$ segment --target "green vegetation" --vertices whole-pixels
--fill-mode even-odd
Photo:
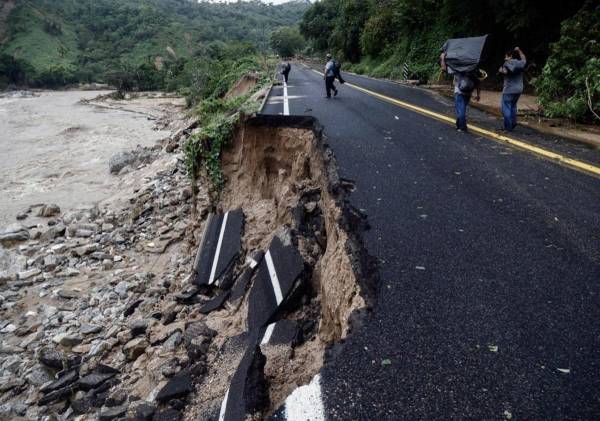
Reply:
[[[229,143],[233,135],[234,130],[242,115],[248,115],[257,111],[259,103],[251,100],[251,94],[270,83],[272,75],[275,69],[276,62],[255,54],[249,55],[238,61],[229,60],[225,57],[220,60],[221,67],[214,67],[210,73],[210,78],[214,81],[197,97],[198,101],[193,111],[199,116],[202,126],[199,131],[188,138],[184,147],[186,167],[192,182],[194,194],[196,181],[199,176],[209,181],[210,187],[210,196],[213,203],[218,201],[224,182],[220,163],[222,149]],[[225,94],[241,76],[250,74],[259,79],[255,89],[241,96],[227,98]]]
[[[322,54],[329,51],[342,61],[346,70],[382,77],[401,79],[403,63],[409,64],[409,78],[435,82],[439,76],[438,58],[444,41],[449,38],[490,34],[482,65],[491,76],[489,83],[500,86],[501,76],[494,76],[502,62],[505,50],[520,46],[528,57],[527,78],[534,78],[542,73],[537,85],[547,114],[589,119],[591,112],[585,112],[583,90],[586,76],[595,101],[598,101],[598,8],[598,3],[590,0],[576,0],[554,5],[542,0],[355,0],[323,0],[312,5],[305,13],[300,24],[300,31],[310,43],[313,54]]]
[[[572,18],[565,21],[562,25],[560,40],[551,46],[551,54],[536,85],[541,104],[548,115],[554,117],[565,117],[575,119],[593,119],[593,112],[591,108],[595,107],[595,113],[600,116],[600,6],[594,8],[590,4],[581,10]]]
[[[281,57],[291,57],[302,50],[305,44],[305,41],[297,28],[293,27],[282,27],[272,32],[270,43],[272,49]]]
[[[229,56],[232,49],[238,49],[240,59],[248,49],[267,51],[271,32],[277,28],[296,24],[307,7],[306,1],[298,1],[276,6],[256,1],[227,4],[176,0],[24,0],[17,2],[6,23],[5,38],[0,46],[0,88],[7,84],[42,86],[54,86],[76,82],[122,82],[122,88],[158,89],[182,87],[194,77],[198,80],[198,72],[193,72],[206,58],[219,61],[220,56]]]

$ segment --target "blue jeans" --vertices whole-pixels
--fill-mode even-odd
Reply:
[[[455,93],[455,102],[457,119],[456,120],[456,128],[460,130],[467,130],[466,112],[470,99],[470,95],[466,95]]]
[[[504,128],[509,131],[513,130],[517,124],[517,105],[520,95],[521,94],[503,94],[501,106],[504,119]]]

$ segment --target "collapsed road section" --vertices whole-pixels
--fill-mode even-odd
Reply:
[[[216,214],[206,217],[194,267],[195,286],[184,294],[185,299],[192,302],[202,297],[206,325],[215,332],[211,347],[214,353],[209,356],[208,371],[198,384],[192,406],[192,418],[225,420],[265,419],[285,412],[288,397],[299,387],[311,383],[323,365],[324,353],[328,345],[347,336],[352,328],[351,319],[365,311],[371,299],[367,270],[369,262],[361,244],[360,233],[365,227],[364,218],[348,206],[345,200],[347,183],[340,182],[331,152],[324,146],[317,122],[311,118],[258,116],[246,121],[238,130],[232,143],[222,156],[223,171],[227,182]]]

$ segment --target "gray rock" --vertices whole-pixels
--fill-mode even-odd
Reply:
[[[26,241],[30,239],[30,234],[27,228],[20,224],[13,224],[1,230],[0,231],[0,244],[5,245],[11,245],[18,242]]]
[[[109,407],[111,408],[104,407],[102,408],[98,417],[98,421],[110,421],[115,419],[124,417],[127,412],[127,406],[123,405],[124,406]]]
[[[112,156],[109,161],[109,170],[111,174],[117,174],[124,168],[129,165],[134,164],[136,160],[136,156],[132,153],[128,151],[123,151],[125,152],[120,152]]]
[[[69,334],[63,333],[55,336],[53,339],[54,342],[59,344],[64,347],[70,348],[80,344],[84,340],[81,336],[77,334]]]
[[[77,381],[79,377],[77,370],[71,370],[65,374],[57,380],[47,384],[45,384],[39,389],[43,393],[49,393],[63,389],[69,386]]]
[[[137,338],[133,339],[125,344],[123,348],[123,351],[128,359],[132,361],[136,360],[140,355],[142,355],[149,346],[149,344],[146,339],[142,337]]]
[[[18,387],[22,386],[25,382],[23,379],[12,376],[6,376],[4,377],[0,377],[0,393],[2,393],[12,389],[16,387]]]
[[[63,367],[63,358],[61,354],[55,348],[49,347],[41,347],[38,352],[38,360],[43,364],[48,367],[61,370]]]
[[[183,341],[183,334],[179,331],[175,331],[168,339],[164,344],[165,349],[170,350],[175,350]]]
[[[123,299],[127,297],[127,293],[132,287],[131,283],[124,281],[120,281],[116,286],[114,290],[119,296]]]
[[[188,394],[193,390],[191,376],[188,370],[184,370],[179,373],[172,378],[159,392],[156,397],[157,402],[167,402],[173,399],[185,397]]]
[[[105,406],[110,407],[118,406],[123,404],[127,400],[128,396],[126,392],[122,389],[118,389],[111,393],[107,399],[105,403]]]
[[[146,330],[148,326],[148,321],[143,319],[135,319],[130,322],[129,325],[131,332],[132,336],[134,337],[142,335],[146,333]]]
[[[57,267],[58,261],[55,255],[49,255],[44,258],[43,265],[44,270],[48,272],[55,271],[53,270]]]
[[[92,244],[87,244],[73,249],[70,253],[74,256],[79,256],[79,257],[90,254],[96,251],[97,250],[99,245],[96,243],[90,243]],[[74,232],[76,233],[80,230],[79,229]]]
[[[134,412],[135,416],[135,420],[144,421],[151,421],[152,417],[156,411],[156,407],[148,402],[143,401],[138,403],[137,402]]]
[[[58,223],[58,224],[51,227],[49,229],[42,233],[40,239],[43,241],[50,241],[60,237],[64,236],[66,231],[66,227],[63,223]]]
[[[75,232],[74,236],[80,238],[88,238],[94,235],[94,231],[83,229],[77,229]]]
[[[26,280],[41,274],[41,270],[36,268],[34,268],[29,270],[20,272],[18,274],[18,279],[21,280]]]
[[[45,205],[39,208],[37,214],[37,216],[42,217],[50,217],[55,216],[60,214],[61,210],[59,206],[55,204],[48,204],[50,205]]]
[[[82,324],[80,328],[80,333],[84,334],[85,335],[93,334],[101,332],[103,328],[101,326],[90,324]]]
[[[40,386],[52,380],[52,378],[44,366],[40,364],[35,364],[29,371],[25,376],[25,378],[30,385]]]
[[[87,375],[79,379],[78,384],[82,390],[87,391],[98,388],[100,386],[105,382],[116,375],[113,373],[99,373],[95,372]]]

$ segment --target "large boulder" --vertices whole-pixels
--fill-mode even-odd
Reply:
[[[125,152],[120,152],[112,156],[109,161],[109,170],[111,174],[117,174],[124,168],[129,165],[131,165],[136,161],[136,157],[133,153],[128,151],[123,151]]]

